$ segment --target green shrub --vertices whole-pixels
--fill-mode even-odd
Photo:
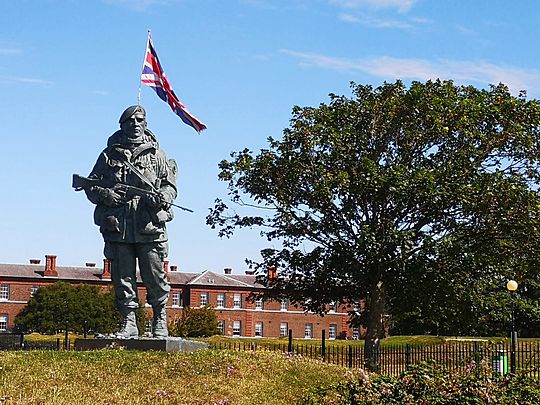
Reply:
[[[470,364],[464,372],[451,372],[432,362],[415,365],[397,377],[382,376],[361,372],[347,381],[324,387],[318,387],[304,398],[303,405],[332,405],[389,404],[451,405],[496,404],[540,404],[540,383],[533,378],[523,375],[511,375],[503,376],[493,374],[487,363]]]
[[[172,336],[191,337],[206,337],[218,334],[217,324],[218,326],[216,311],[210,306],[206,306],[201,308],[195,308],[187,307],[183,309],[181,317],[173,321],[169,326],[169,332]]]

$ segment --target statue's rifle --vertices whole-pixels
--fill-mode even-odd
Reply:
[[[72,187],[77,191],[89,189],[93,186],[97,186],[106,188],[110,188],[110,185],[99,179],[90,178],[78,175],[79,174],[73,174]],[[116,183],[111,187],[116,191],[124,192],[128,194],[140,196],[151,195],[157,196],[163,201],[163,196],[152,186],[153,190],[147,190],[122,183]],[[193,213],[194,211],[188,208],[172,203],[164,201],[167,204],[176,207],[185,211]]]

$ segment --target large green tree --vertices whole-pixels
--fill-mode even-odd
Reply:
[[[513,97],[503,84],[484,89],[456,85],[450,81],[413,82],[409,87],[398,81],[376,87],[352,84],[353,97],[330,95],[330,103],[312,107],[294,107],[291,122],[280,140],[269,138],[269,148],[256,154],[247,149],[230,154],[232,159],[221,161],[219,179],[227,182],[234,208],[219,199],[207,218],[208,225],[219,228],[220,236],[230,236],[238,228],[260,228],[262,235],[282,247],[262,250],[262,260],[255,264],[263,281],[271,287],[266,293],[274,297],[284,296],[312,311],[324,314],[330,301],[350,304],[352,315],[355,301],[362,300],[358,318],[366,328],[366,354],[370,357],[386,329],[385,314],[392,310],[399,314],[402,304],[416,300],[425,310],[426,306],[419,298],[427,291],[437,290],[438,306],[462,304],[461,290],[469,279],[475,283],[495,278],[500,284],[519,267],[523,277],[534,271],[532,266],[537,260],[539,201],[537,196],[540,106],[536,100],[527,100],[525,92]],[[279,270],[277,279],[269,279],[262,270],[275,265]]]
[[[116,309],[114,303],[114,294],[111,290],[103,291],[98,286],[82,285],[74,286],[64,282],[58,282],[48,286],[40,287],[25,307],[17,316],[15,320],[16,328],[22,331],[37,332],[48,334],[53,334],[60,330],[67,330],[83,334],[84,330],[96,333],[109,333],[117,330],[122,318],[120,314]]]

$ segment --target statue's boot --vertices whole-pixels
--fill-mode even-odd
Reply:
[[[154,307],[153,312],[152,333],[154,338],[164,338],[169,336],[167,322],[167,318],[166,309],[164,305],[159,307]]]
[[[136,310],[131,310],[124,314],[124,319],[122,327],[120,331],[115,334],[115,337],[119,339],[133,339],[138,338],[139,334],[136,317]]]

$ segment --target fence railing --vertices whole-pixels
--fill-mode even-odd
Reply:
[[[509,341],[494,342],[460,342],[450,341],[443,344],[421,346],[408,345],[380,346],[373,354],[372,362],[380,374],[397,375],[412,365],[425,361],[433,361],[452,371],[465,371],[481,361],[487,362],[494,371],[504,374],[509,372],[513,353],[515,357],[516,371],[540,379],[540,341],[530,341],[518,340],[514,352]],[[215,342],[209,342],[211,348],[239,351],[276,351],[351,368],[364,368],[366,364],[364,348],[359,342],[352,343],[326,344],[325,340],[304,342],[293,341],[291,334],[288,341],[273,342],[265,341],[257,342],[239,339],[219,340]],[[70,341],[58,338],[41,341],[28,341],[22,334],[0,334],[0,350],[69,350],[71,346]]]
[[[507,342],[476,342],[448,342],[440,345],[420,346],[406,345],[381,346],[373,354],[372,362],[379,373],[389,375],[396,375],[404,371],[412,365],[425,361],[433,361],[452,371],[465,371],[484,360],[496,372],[504,374],[510,372],[511,356],[511,345]],[[348,344],[323,345],[319,343],[276,343],[227,340],[221,340],[211,344],[211,348],[248,351],[267,350],[276,351],[318,360],[328,363],[351,368],[365,368],[366,360],[363,346],[359,344]],[[516,372],[523,372],[533,377],[540,379],[540,341],[517,341],[515,355]]]
[[[60,338],[56,338],[49,340],[42,340],[38,341],[30,340],[26,340],[24,334],[0,333],[0,350],[53,350],[70,349],[70,343],[69,339],[66,341]]]

